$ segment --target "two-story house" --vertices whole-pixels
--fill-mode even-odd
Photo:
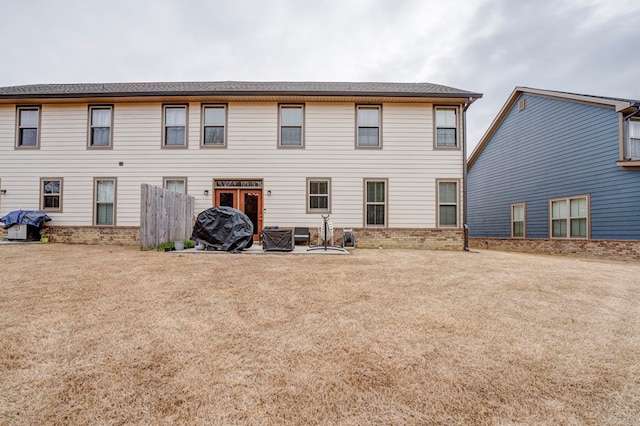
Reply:
[[[465,159],[465,116],[467,108],[482,94],[426,83],[226,82],[74,84],[32,85],[0,88],[0,216],[15,210],[43,210],[53,219],[45,225],[52,241],[83,242],[134,242],[139,240],[141,184],[149,184],[187,193],[195,198],[196,213],[216,205],[228,205],[245,211],[255,224],[256,233],[265,226],[293,227],[300,226],[316,227],[322,223],[322,215],[328,215],[336,228],[349,227],[357,233],[359,246],[408,247],[462,249]]]
[[[473,246],[537,252],[640,258],[640,102],[636,100],[602,97],[520,87],[516,87],[470,157],[468,163],[468,223]]]

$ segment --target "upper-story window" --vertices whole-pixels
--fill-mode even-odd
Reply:
[[[28,107],[18,107],[17,110],[18,117],[17,124],[17,133],[16,146],[20,148],[39,148],[40,106],[30,106]]]
[[[203,109],[202,147],[226,147],[226,105],[205,105]]]
[[[89,145],[92,148],[109,148],[112,144],[112,106],[92,106],[89,108],[90,114]]]
[[[382,143],[380,135],[381,107],[374,105],[361,105],[357,107],[357,147],[381,147]]]
[[[187,105],[164,105],[164,118],[163,145],[166,147],[187,147],[187,142],[186,137]]]
[[[567,198],[550,200],[550,225],[552,238],[588,238],[589,232],[588,228],[589,224],[589,196],[583,195]]]
[[[284,147],[304,147],[304,109],[303,105],[280,105],[279,114],[279,146]]]
[[[629,120],[629,149],[628,156],[632,159],[640,159],[640,120]]]
[[[458,148],[457,116],[457,109],[453,107],[435,107],[435,148]]]

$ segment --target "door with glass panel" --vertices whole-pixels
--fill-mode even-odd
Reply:
[[[249,218],[253,225],[254,241],[258,241],[263,219],[262,214],[262,182],[260,181],[216,181],[216,186],[225,186],[223,187],[216,187],[215,191],[214,202],[215,206],[225,206],[235,208],[245,213]],[[253,182],[256,187],[248,187]],[[237,185],[242,187],[231,187],[231,185]]]

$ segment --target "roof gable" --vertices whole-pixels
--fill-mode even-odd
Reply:
[[[586,95],[564,92],[523,87],[517,86],[507,100],[497,115],[494,119],[467,161],[467,169],[471,168],[485,147],[502,124],[514,105],[523,94],[528,94],[545,97],[549,97],[570,102],[583,103],[609,108],[614,108],[616,112],[626,112],[640,105],[640,101],[627,99]]]

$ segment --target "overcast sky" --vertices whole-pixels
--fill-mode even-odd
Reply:
[[[197,0],[75,0],[0,0],[0,86],[48,83],[168,81],[350,81],[429,82],[484,94],[468,111],[469,154],[516,85],[621,98],[640,99],[638,39],[640,20],[640,0]]]

